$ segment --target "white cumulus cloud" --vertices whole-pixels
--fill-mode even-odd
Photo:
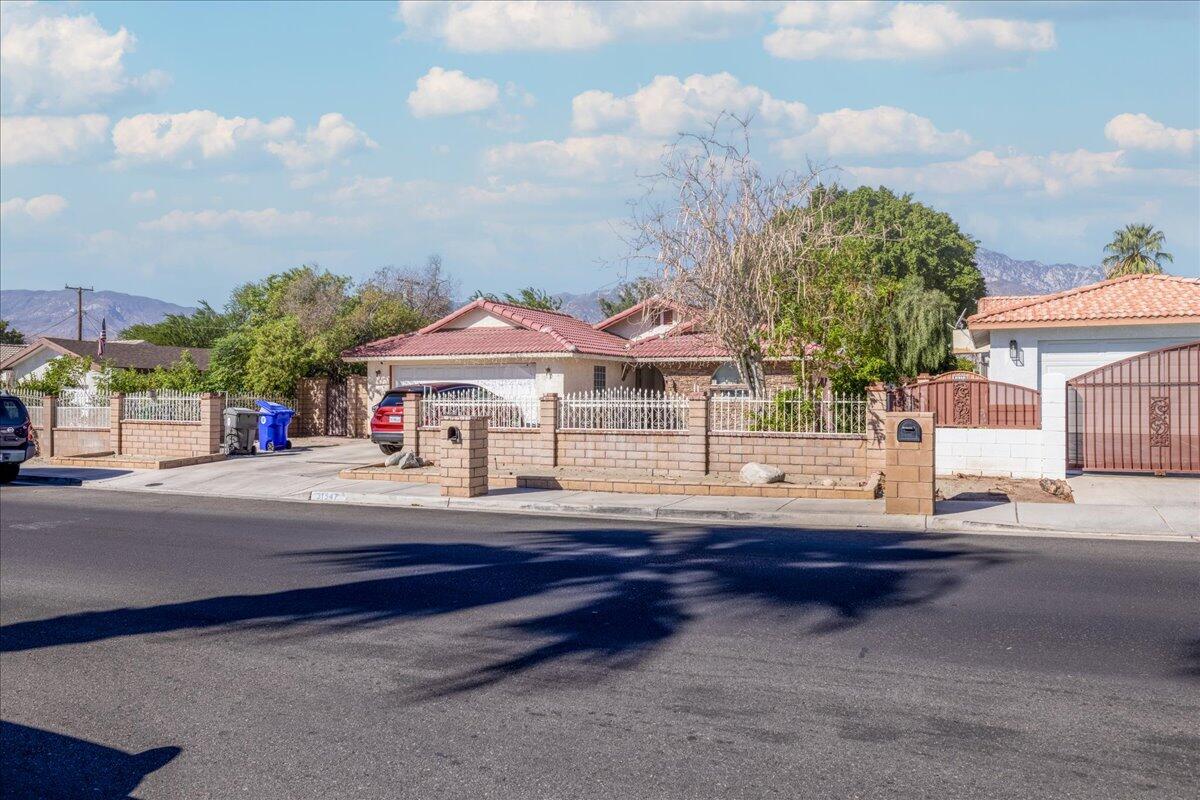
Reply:
[[[38,222],[50,219],[58,215],[67,208],[68,204],[65,198],[56,194],[45,194],[29,198],[15,197],[0,203],[0,218],[26,217]]]
[[[628,172],[656,164],[663,153],[661,143],[619,135],[610,134],[590,137],[570,137],[561,141],[545,140],[522,143],[509,143],[491,148],[485,152],[484,161],[489,168],[508,171],[534,171],[557,177],[599,179],[611,176],[614,170]]]
[[[1104,131],[1107,138],[1119,147],[1132,150],[1169,151],[1185,154],[1192,152],[1200,138],[1200,129],[1189,129],[1171,128],[1143,113],[1136,114],[1124,113],[1112,118],[1106,125]]]
[[[412,113],[417,117],[441,116],[479,112],[494,107],[500,99],[500,87],[489,79],[473,79],[460,70],[448,70],[435,66],[417,80],[416,88],[408,95],[407,102]]]
[[[879,4],[818,6],[811,4],[792,4],[782,10],[776,18],[780,28],[764,37],[764,45],[768,52],[780,58],[811,60],[820,58],[854,60],[944,60],[972,64],[994,64],[1021,61],[1033,53],[1052,49],[1057,45],[1053,22],[1013,19],[964,17],[957,9],[944,4],[899,3],[889,8]]]
[[[129,199],[131,203],[154,203],[157,199],[157,193],[154,188],[131,192]]]
[[[300,170],[308,169],[337,160],[354,152],[377,147],[377,143],[340,113],[326,113],[320,118],[316,127],[309,127],[302,138],[284,141],[269,141],[264,148],[280,159],[288,169]]]
[[[87,114],[78,116],[6,116],[0,119],[0,163],[5,166],[36,163],[59,164],[74,160],[105,142],[109,127],[109,117],[99,114]]]
[[[134,47],[135,37],[123,27],[112,33],[106,31],[92,15],[72,16],[40,13],[40,7],[9,8],[6,3],[5,14],[15,17],[5,24],[0,42],[0,72],[5,90],[16,108],[33,108],[41,110],[67,110],[95,108],[129,91],[145,91],[159,89],[169,81],[164,72],[152,71],[142,76],[130,77],[126,72],[123,59]]]
[[[546,51],[591,49],[632,35],[651,34],[678,39],[701,39],[725,36],[760,18],[769,6],[731,0],[642,0],[595,2],[580,0],[487,0],[479,2],[429,2],[425,0],[401,0],[397,16],[404,22],[407,35],[442,39],[450,49],[461,52]]]
[[[863,110],[845,109],[819,114],[812,129],[799,136],[781,139],[774,143],[773,148],[780,155],[789,158],[801,158],[814,152],[835,156],[854,155],[881,155],[907,153],[924,154],[941,154],[963,150],[971,144],[971,137],[962,130],[940,131],[930,119],[896,107],[881,106]]]
[[[694,74],[682,80],[675,76],[659,74],[646,86],[629,95],[619,97],[609,92],[593,90],[577,95],[572,102],[572,124],[579,131],[592,131],[628,124],[647,135],[664,136],[705,128],[722,112],[744,115],[752,114],[769,124],[781,124],[794,128],[809,123],[809,111],[803,103],[779,100],[761,88],[743,83],[726,71],[712,75]]]
[[[284,212],[272,207],[258,210],[209,210],[192,211],[174,210],[156,219],[140,223],[139,227],[144,230],[167,233],[208,232],[234,230],[262,237],[313,234],[323,231],[345,229],[358,225],[357,221],[336,217],[319,216],[307,211]]]

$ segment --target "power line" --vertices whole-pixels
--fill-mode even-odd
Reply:
[[[76,341],[83,341],[83,292],[87,291],[90,292],[94,291],[94,287],[86,287],[65,285],[64,289],[77,291],[77,332]]]

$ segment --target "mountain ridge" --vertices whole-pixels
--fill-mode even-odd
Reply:
[[[74,290],[44,290],[0,289],[0,317],[6,320],[30,341],[39,336],[75,337],[77,296]],[[190,314],[197,309],[149,297],[112,291],[97,291],[84,293],[84,339],[97,338],[102,320],[106,322],[108,338],[116,339],[123,330],[134,324],[159,322],[168,314]]]

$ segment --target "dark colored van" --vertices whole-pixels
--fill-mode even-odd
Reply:
[[[32,441],[32,427],[28,412],[23,402],[15,396],[5,393],[0,393],[0,483],[9,483],[18,476],[21,464],[33,456],[35,447]]]

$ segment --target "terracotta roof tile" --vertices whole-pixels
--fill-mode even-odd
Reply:
[[[985,306],[968,320],[969,327],[980,328],[1039,326],[1061,323],[1142,321],[1193,318],[1200,323],[1200,280],[1167,275],[1132,275],[1101,282],[1054,294],[1036,296],[991,310]]]
[[[698,359],[729,358],[728,351],[715,335],[707,333],[687,333],[642,339],[638,341],[629,348],[629,354],[637,359],[676,359],[683,360]]]

